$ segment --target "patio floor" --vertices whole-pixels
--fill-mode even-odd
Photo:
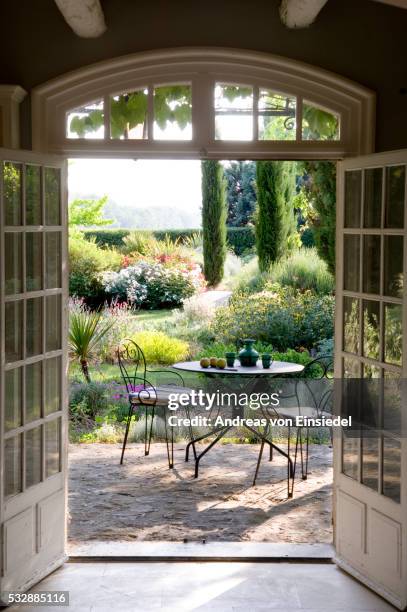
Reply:
[[[70,516],[69,537],[71,544],[93,540],[152,541],[209,541],[315,543],[332,543],[331,508],[332,476],[332,449],[325,445],[310,445],[310,473],[306,481],[296,478],[293,499],[287,499],[286,474],[286,461],[276,453],[271,464],[264,455],[256,486],[251,486],[259,448],[258,445],[227,444],[214,447],[201,461],[199,479],[193,479],[193,462],[184,463],[185,444],[175,445],[175,469],[168,470],[165,444],[153,443],[150,456],[145,457],[143,444],[128,444],[124,466],[119,466],[120,446],[116,444],[83,444],[70,446],[69,462],[70,466],[69,505]]]

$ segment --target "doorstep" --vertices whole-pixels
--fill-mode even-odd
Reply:
[[[331,544],[303,544],[248,542],[177,542],[153,541],[149,542],[107,541],[90,541],[79,543],[70,543],[68,546],[69,562],[101,561],[137,561],[141,562],[150,561],[163,562],[172,561],[176,562],[205,561],[272,562],[291,561],[313,563],[331,563],[335,552]]]

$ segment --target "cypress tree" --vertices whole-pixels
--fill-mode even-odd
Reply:
[[[271,263],[278,260],[289,247],[289,237],[297,230],[292,201],[295,191],[295,164],[291,162],[270,161],[262,162],[257,162],[257,199],[258,205],[256,223],[256,243],[260,271],[267,271]]]
[[[204,274],[209,286],[215,286],[222,280],[224,272],[224,266],[226,255],[226,239],[227,235],[226,230],[227,207],[226,198],[226,183],[222,166],[218,161],[212,160],[206,160],[201,163],[202,173],[202,212],[203,244]]]
[[[307,188],[311,200],[317,214],[317,218],[313,220],[312,227],[316,248],[321,258],[325,260],[331,273],[335,275],[335,248],[336,226],[336,164],[328,161],[320,161],[316,162],[303,162],[303,168],[311,180]]]

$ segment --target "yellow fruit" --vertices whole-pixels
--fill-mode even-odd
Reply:
[[[217,368],[222,369],[224,369],[226,366],[227,363],[225,358],[219,358],[217,361]]]
[[[210,364],[210,360],[209,359],[204,357],[205,358],[201,358],[200,362],[200,366],[203,368],[208,368]]]
[[[217,367],[217,363],[218,359],[217,357],[212,357],[214,356],[210,357],[210,366],[213,367]]]

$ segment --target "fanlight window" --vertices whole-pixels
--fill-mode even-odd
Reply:
[[[306,100],[298,100],[297,96],[271,89],[246,84],[214,82],[213,99],[212,140],[220,141],[340,141],[340,115]],[[176,83],[141,87],[135,90],[110,95],[73,109],[67,113],[66,134],[67,139],[90,139],[166,141],[191,141],[193,137],[193,87],[191,83]]]

